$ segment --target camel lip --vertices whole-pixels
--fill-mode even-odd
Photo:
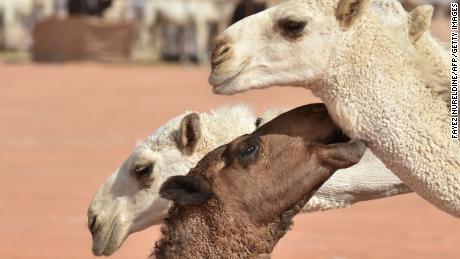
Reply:
[[[234,77],[230,78],[226,81],[218,85],[214,85],[213,88],[213,92],[216,94],[220,94],[229,93],[229,91],[225,91],[225,87],[229,85],[234,79]]]
[[[223,93],[228,91],[222,91],[225,87],[226,86],[230,85],[237,77],[241,75],[244,70],[245,70],[249,63],[250,59],[247,59],[247,60],[240,64],[237,69],[234,70],[226,73],[220,74],[215,70],[219,67],[214,67],[209,78],[209,82],[213,87],[213,92],[216,93]]]
[[[214,91],[215,91],[227,85],[233,81],[234,79],[240,75],[243,69],[240,69],[240,70],[224,75],[218,75],[214,72],[213,71],[209,79],[210,84],[213,86]]]
[[[93,245],[92,250],[94,255],[97,256],[108,256],[112,254],[116,249],[112,252],[113,251],[107,251],[107,248],[111,237],[115,228],[115,220],[112,220],[110,224],[110,228],[107,235],[103,235],[103,232],[101,231],[94,236],[93,239]],[[97,240],[97,237],[102,237],[102,239]]]

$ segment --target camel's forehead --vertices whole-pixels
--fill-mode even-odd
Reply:
[[[404,9],[400,3],[394,0],[376,0],[370,2],[369,7],[373,12],[376,16],[381,18],[383,23],[392,24],[390,23],[406,22],[407,18],[407,13]]]
[[[339,0],[290,0],[292,1],[287,1],[280,4],[277,7],[278,10],[282,10],[295,9],[299,12],[307,10],[318,11],[322,11],[328,14],[334,14],[336,8],[338,4]],[[398,0],[369,0],[369,7],[375,9],[379,9],[380,14],[389,14],[394,15],[395,13],[398,15],[404,15],[405,13],[404,9],[401,5]]]
[[[310,16],[314,17],[315,15],[334,14],[334,0],[292,0],[290,1],[284,2],[273,8],[273,12],[276,17],[280,17],[292,15],[299,16]]]
[[[198,163],[195,168],[192,169],[189,173],[189,175],[197,177],[207,181],[211,181],[220,171],[225,165],[223,154],[229,144],[218,147],[210,152],[203,157]]]
[[[291,2],[303,5],[304,7],[308,7],[318,9],[326,9],[331,8],[336,6],[339,0],[292,0]]]
[[[142,148],[137,148],[130,157],[129,160],[131,164],[134,163],[141,163],[154,160],[154,154],[155,154],[150,148],[146,148],[140,147]]]
[[[309,6],[303,4],[303,3],[296,1],[288,1],[290,2],[285,2],[281,4],[276,8],[273,11],[276,18],[293,15],[301,15],[305,13],[309,8],[310,10]]]

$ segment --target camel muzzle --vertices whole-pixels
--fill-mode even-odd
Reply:
[[[94,237],[98,229],[97,228],[96,224],[97,216],[95,215],[89,215],[88,218],[88,226],[89,230],[93,237]]]
[[[212,54],[211,59],[211,63],[213,68],[223,63],[231,58],[232,54],[232,47],[228,44],[217,44]]]

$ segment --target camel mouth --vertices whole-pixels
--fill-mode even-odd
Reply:
[[[223,75],[219,75],[213,72],[209,78],[209,83],[213,86],[213,90],[214,92],[218,91],[228,85],[233,81],[240,75],[243,70],[241,68],[241,70],[233,72],[229,74]]]
[[[219,83],[214,83],[216,82],[215,79],[210,79],[211,86],[212,84],[213,86],[213,92],[217,94],[225,93],[227,92],[225,88],[228,86],[239,76],[240,72],[233,75],[229,76],[228,76],[224,79]]]
[[[124,234],[122,239],[118,238],[114,236],[119,234],[120,230],[115,220],[111,220],[109,228],[104,231],[100,231],[96,233],[93,238],[93,244],[92,251],[95,256],[109,256],[113,254],[121,246],[127,235]]]
[[[99,231],[94,233],[93,240],[93,244],[92,251],[95,256],[101,256],[105,255],[106,249],[111,236],[114,228],[114,225],[113,220],[110,224],[110,228],[106,231]],[[109,234],[104,234],[104,233],[108,233]]]
[[[224,94],[231,93],[233,92],[231,88],[232,83],[241,75],[248,65],[249,64],[249,60],[247,60],[237,67],[239,68],[232,71],[225,73],[220,74],[218,71],[217,73],[218,67],[214,68],[213,69],[211,74],[209,78],[209,82],[213,87],[213,92],[217,94]]]

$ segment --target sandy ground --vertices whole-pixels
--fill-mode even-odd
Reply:
[[[207,82],[208,69],[202,68],[182,68],[170,66],[143,67],[91,64],[51,65],[9,65],[0,63],[0,259],[17,259],[92,258],[90,235],[86,227],[86,210],[94,192],[133,149],[136,141],[142,139],[169,119],[187,109],[206,111],[220,105],[239,102],[249,102],[259,111],[275,106],[294,106],[316,101],[307,90],[292,88],[272,88],[228,97],[212,95]],[[356,205],[352,208],[298,216],[292,229],[276,248],[272,258],[326,258],[331,259],[360,258],[405,259],[418,258],[431,259],[460,258],[460,221],[436,209],[415,195],[411,194]],[[122,249],[111,258],[146,258],[159,235],[157,227],[129,237]],[[435,22],[433,32],[445,39],[450,35],[444,30],[449,24],[445,22]]]

